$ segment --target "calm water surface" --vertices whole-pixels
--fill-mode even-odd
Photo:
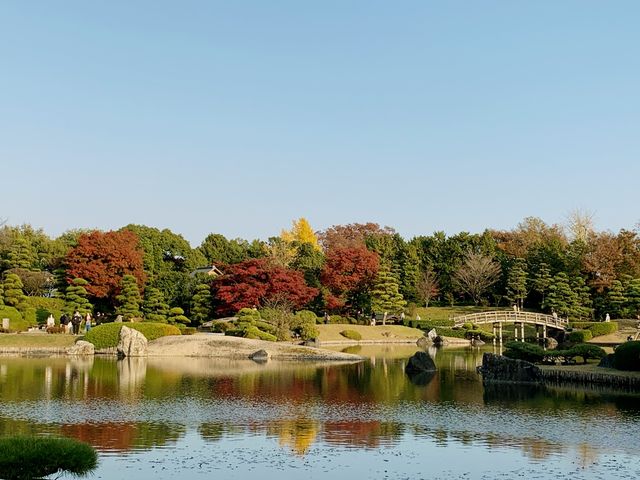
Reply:
[[[603,479],[640,477],[640,397],[623,393],[569,388],[504,388],[486,391],[474,369],[481,361],[481,351],[465,348],[433,351],[440,371],[433,375],[409,379],[404,373],[405,360],[417,350],[410,346],[393,347],[352,347],[350,351],[370,357],[364,363],[343,365],[271,363],[201,359],[35,359],[0,357],[0,428],[3,434],[31,433],[64,435],[86,441],[100,450],[100,465],[93,478],[115,479],[133,475],[137,479],[245,478],[256,474],[266,479],[331,478],[447,479],[540,478]]]

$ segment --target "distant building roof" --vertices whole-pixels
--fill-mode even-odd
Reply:
[[[190,276],[194,276],[197,274],[205,274],[211,276],[219,276],[223,275],[223,272],[214,265],[210,265],[212,266],[207,266],[199,267],[194,270],[190,273]]]

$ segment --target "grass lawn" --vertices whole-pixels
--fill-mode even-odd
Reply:
[[[22,333],[20,334],[0,334],[0,347],[32,347],[36,348],[43,347],[57,347],[61,348],[73,345],[78,337],[72,335],[56,334]]]
[[[318,340],[321,342],[342,341],[349,341],[339,333],[344,330],[354,330],[361,334],[363,341],[383,341],[404,339],[411,340],[416,340],[424,335],[423,331],[399,325],[374,326],[343,324],[330,324],[326,325],[316,325],[320,333]]]

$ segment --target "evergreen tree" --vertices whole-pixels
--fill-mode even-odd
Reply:
[[[88,293],[85,287],[89,284],[86,280],[79,278],[75,278],[70,286],[67,288],[64,296],[65,304],[64,308],[66,313],[72,314],[76,311],[83,315],[92,311],[92,306],[87,297]]]
[[[523,308],[524,299],[527,297],[527,274],[525,261],[521,258],[516,258],[508,273],[507,282],[507,297],[509,300],[520,308]]]
[[[175,307],[170,309],[169,323],[174,324],[181,324],[186,325],[190,322],[188,318],[184,314],[184,310],[179,307]]]
[[[545,306],[545,298],[549,291],[550,286],[553,278],[548,264],[543,262],[539,264],[539,268],[532,282],[533,290],[541,295],[541,304]]]
[[[191,310],[191,316],[193,321],[198,325],[206,321],[210,318],[212,309],[212,304],[211,289],[209,285],[205,284],[199,284],[196,288],[192,301],[193,301],[193,306]]]
[[[8,255],[8,262],[9,268],[15,268],[32,269],[36,260],[36,256],[31,245],[27,239],[21,236],[16,239]]]
[[[589,288],[586,284],[584,278],[581,276],[572,277],[571,285],[572,289],[576,295],[577,304],[574,307],[573,314],[581,318],[588,318],[592,317],[593,309],[593,304]]]
[[[607,291],[605,302],[607,308],[609,313],[614,317],[619,318],[624,304],[626,303],[626,299],[624,295],[624,289],[622,283],[618,280],[613,280],[610,286]]]
[[[640,278],[636,278],[629,281],[626,286],[624,295],[626,299],[626,306],[632,315],[638,315],[640,312]]]
[[[568,277],[563,271],[554,276],[549,286],[549,291],[545,301],[544,307],[556,312],[560,317],[568,317],[574,314],[575,308],[579,303],[579,300],[577,295],[571,288]]]
[[[403,297],[412,301],[418,301],[418,285],[421,275],[419,258],[417,248],[414,244],[407,244],[402,253],[401,268],[401,285],[400,287]]]
[[[0,306],[3,306],[4,304],[4,288],[2,283],[0,283]]]
[[[121,282],[121,293],[116,297],[119,303],[119,307],[116,309],[116,313],[123,316],[125,320],[129,320],[135,317],[141,317],[140,306],[141,302],[141,298],[136,279],[133,275],[125,275]]]
[[[405,307],[406,303],[399,291],[399,285],[397,279],[392,275],[388,265],[384,265],[379,269],[377,280],[371,293],[372,303],[373,310],[377,312],[400,312]]]
[[[7,275],[3,283],[4,297],[4,303],[9,306],[19,308],[23,305],[27,298],[23,292],[23,285],[21,280],[18,275],[12,273]]]
[[[162,293],[158,288],[148,287],[145,292],[144,302],[142,308],[145,321],[165,323],[167,322],[167,316],[169,312],[169,305],[165,303],[164,297]]]

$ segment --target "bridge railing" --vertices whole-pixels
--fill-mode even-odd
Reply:
[[[452,317],[455,327],[459,327],[467,323],[477,324],[492,323],[525,323],[543,325],[549,326],[561,329],[568,327],[568,319],[561,318],[554,316],[540,313],[530,312],[520,312],[506,310],[502,311],[492,311],[482,312]]]

